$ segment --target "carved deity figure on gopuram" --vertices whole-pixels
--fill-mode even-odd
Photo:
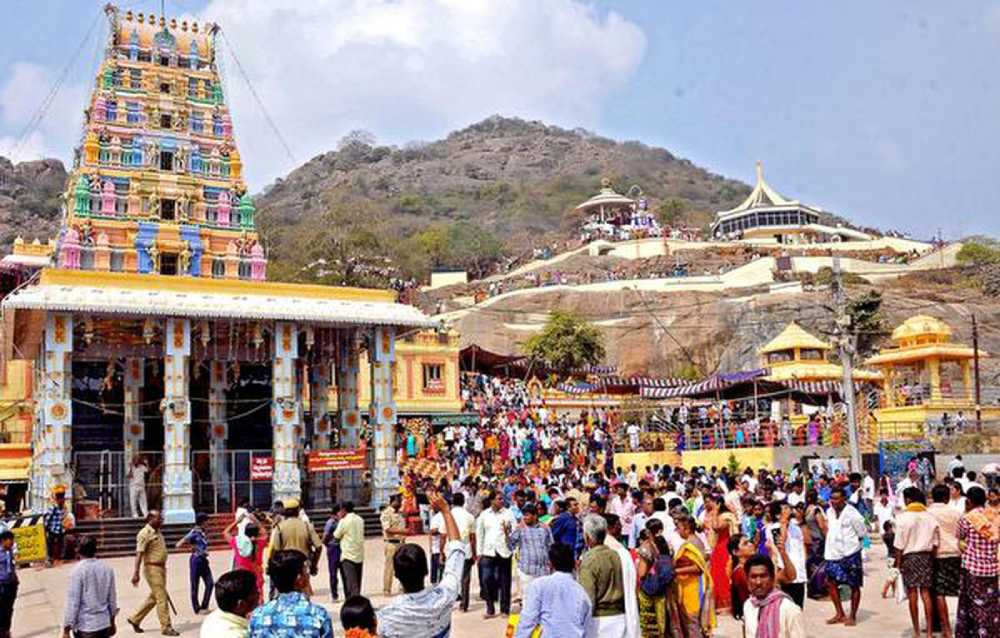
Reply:
[[[247,188],[217,62],[219,27],[106,6],[110,29],[105,51],[88,103],[84,106],[85,128],[63,201],[65,228],[88,228],[93,236],[105,235],[107,243],[63,241],[70,234],[60,232],[59,263],[82,269],[198,277],[265,279],[266,260],[254,225],[255,206]],[[237,263],[227,256],[227,248],[234,240],[246,246]]]

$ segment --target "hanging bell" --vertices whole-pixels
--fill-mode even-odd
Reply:
[[[148,318],[144,321],[143,328],[143,337],[147,345],[151,344],[152,341],[155,335],[155,322],[153,318]]]
[[[94,331],[93,318],[89,315],[84,318],[84,340],[87,345],[90,345],[93,339],[94,335]]]

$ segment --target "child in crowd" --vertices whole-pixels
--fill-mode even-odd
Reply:
[[[896,567],[896,554],[899,550],[894,547],[894,541],[895,535],[893,521],[884,521],[882,538],[887,550],[888,575],[881,591],[882,598],[890,598],[890,591],[893,598],[896,596],[896,587],[900,572]]]

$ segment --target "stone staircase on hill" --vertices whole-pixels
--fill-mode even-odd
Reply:
[[[80,521],[73,532],[76,536],[85,535],[97,536],[99,543],[99,555],[103,557],[111,557],[132,555],[135,551],[135,537],[145,523],[139,519],[113,518],[84,521]],[[233,519],[231,513],[210,515],[206,528],[210,543],[210,548],[214,550],[227,548],[222,532]],[[357,507],[355,512],[364,519],[366,536],[377,536],[381,534],[381,526],[378,513],[372,507]],[[162,529],[170,553],[178,552],[173,548],[178,540],[184,536],[192,526],[187,524],[165,524]],[[322,534],[324,525],[330,514],[329,508],[308,511],[309,515],[318,533]]]

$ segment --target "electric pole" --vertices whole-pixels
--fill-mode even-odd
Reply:
[[[853,379],[853,358],[856,348],[851,317],[847,312],[846,299],[841,269],[840,255],[833,257],[834,291],[834,300],[837,314],[836,321],[836,339],[843,371],[841,394],[845,404],[848,435],[849,439],[851,470],[855,472],[861,472],[862,468],[855,409],[855,393]]]
[[[980,367],[979,338],[977,318],[974,313],[972,319],[973,358],[974,372],[975,398],[975,408],[977,432],[981,432],[982,428],[981,415],[981,400]]]

